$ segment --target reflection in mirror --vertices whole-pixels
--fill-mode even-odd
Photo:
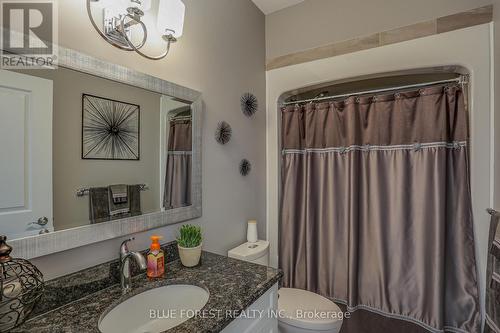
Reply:
[[[169,209],[191,205],[191,151],[192,139],[190,103],[182,101],[147,90],[59,66],[56,70],[44,70],[1,71],[0,79],[2,107],[0,111],[0,141],[10,143],[0,148],[1,156],[10,156],[0,162],[0,233],[13,239],[110,221]],[[163,157],[162,149],[168,142],[168,153]],[[168,128],[162,128],[168,117]]]
[[[167,143],[164,181],[165,179],[163,206],[166,210],[184,207],[191,206],[192,148],[192,117],[191,106],[179,102],[169,98],[165,98],[164,102],[166,113],[166,122],[165,126]]]

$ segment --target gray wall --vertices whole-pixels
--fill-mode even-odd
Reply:
[[[387,0],[307,0],[301,3],[266,16],[266,55],[267,59],[332,43],[346,40],[392,29],[460,12],[490,4],[499,0],[421,0],[415,1]]]
[[[186,15],[184,35],[172,48],[170,56],[161,61],[149,61],[133,53],[121,51],[106,43],[93,28],[86,14],[85,1],[59,0],[59,43],[64,46],[198,90],[202,92],[205,106],[203,137],[203,217],[195,221],[204,227],[204,249],[225,255],[227,250],[245,241],[246,219],[258,219],[261,238],[265,238],[266,181],[265,158],[265,17],[250,0],[184,0],[186,7]],[[121,239],[115,239],[32,260],[45,274],[48,279],[116,258]],[[252,92],[259,98],[261,108],[252,119],[246,118],[239,110],[239,100],[241,93]],[[223,119],[233,126],[234,139],[225,146],[218,145],[213,138],[216,124]],[[238,163],[243,158],[248,158],[253,164],[252,173],[245,179],[238,174]],[[150,245],[148,237],[152,232],[137,234],[132,248],[144,248]],[[164,236],[167,241],[175,238],[178,226],[170,226],[153,231]]]

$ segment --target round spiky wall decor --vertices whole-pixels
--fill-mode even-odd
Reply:
[[[250,172],[252,167],[250,162],[246,159],[243,159],[240,163],[239,170],[240,168],[240,174],[243,176],[247,176]]]
[[[223,145],[229,142],[232,136],[232,129],[230,125],[226,122],[222,121],[218,123],[217,129],[215,135],[215,139],[219,144]]]
[[[241,107],[242,111],[245,116],[250,117],[256,113],[258,109],[258,100],[255,95],[254,95],[250,93],[245,93],[241,98]]]

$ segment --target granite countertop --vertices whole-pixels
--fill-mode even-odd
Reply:
[[[115,284],[47,312],[35,316],[11,332],[25,332],[50,333],[99,333],[98,322],[101,314],[128,298],[147,290],[171,284],[188,284],[195,285],[208,289],[210,296],[204,310],[221,310],[221,314],[227,311],[242,311],[252,304],[270,288],[280,280],[282,274],[279,270],[233,259],[203,251],[200,265],[193,268],[184,268],[178,260],[166,264],[166,273],[164,279],[149,281],[144,273],[133,278],[133,291],[122,297],[119,284]],[[234,318],[223,315],[210,318],[195,317],[167,331],[168,333],[203,332],[219,332],[231,322]]]

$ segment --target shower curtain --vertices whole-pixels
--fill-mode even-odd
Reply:
[[[489,254],[488,252],[486,281],[486,305],[485,328],[484,333],[496,333],[500,332],[500,252],[500,213],[493,210],[489,210],[491,216],[488,246]]]
[[[463,91],[460,86],[430,86],[423,89],[376,96],[350,97],[346,100],[282,108],[282,195],[279,251],[280,268],[284,271],[284,286],[310,290],[346,305],[350,311],[360,310],[377,314],[375,318],[392,319],[380,332],[409,332],[408,323],[414,324],[414,332],[480,332],[480,316],[469,177],[468,146],[468,118]],[[367,321],[358,325],[358,332],[372,332],[375,323]]]
[[[165,182],[164,201],[164,206],[167,210],[191,205],[191,174],[192,152],[192,125],[191,120],[174,120],[170,120],[170,128],[169,132]]]

